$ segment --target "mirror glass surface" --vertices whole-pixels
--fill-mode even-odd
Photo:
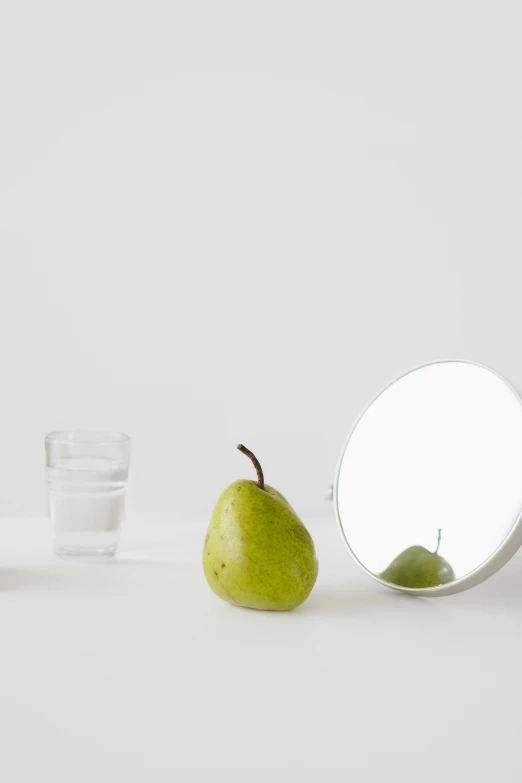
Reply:
[[[394,382],[371,403],[356,425],[346,445],[337,476],[336,495],[338,519],[349,548],[364,568],[388,582],[411,588],[434,587],[460,579],[476,569],[493,554],[511,531],[522,510],[522,403],[516,392],[492,370],[472,363],[457,361],[447,361],[428,365],[412,371]]]

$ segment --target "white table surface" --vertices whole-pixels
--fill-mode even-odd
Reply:
[[[522,770],[519,751],[522,641],[522,558],[517,557],[489,582],[458,596],[428,600],[404,596],[380,587],[358,570],[343,545],[332,517],[306,521],[317,547],[321,574],[308,602],[291,613],[265,613],[237,608],[219,601],[206,585],[199,562],[206,521],[141,516],[127,521],[118,557],[111,564],[69,564],[53,558],[48,520],[0,519],[0,665],[0,774],[4,783],[110,781],[358,781],[516,781]]]

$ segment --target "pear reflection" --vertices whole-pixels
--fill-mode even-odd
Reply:
[[[382,580],[401,586],[411,588],[428,588],[446,584],[455,580],[455,575],[451,565],[438,553],[441,541],[441,529],[439,529],[436,549],[432,552],[419,545],[411,546],[398,555],[386,569],[379,575]]]

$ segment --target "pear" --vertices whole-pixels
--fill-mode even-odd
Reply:
[[[264,483],[263,471],[255,455],[241,444],[236,447],[251,459],[257,472],[258,481],[239,480],[230,485],[220,496],[214,509],[206,535],[203,553],[203,570],[209,586],[218,597],[230,603],[255,609],[283,611],[295,608],[307,598],[315,584],[318,572],[318,563],[312,538],[288,501],[277,491]]]
[[[456,577],[450,564],[438,554],[441,538],[441,531],[439,528],[437,546],[435,551],[431,552],[424,547],[419,545],[411,546],[398,555],[380,576],[381,579],[394,584],[410,588],[429,588],[454,581]]]

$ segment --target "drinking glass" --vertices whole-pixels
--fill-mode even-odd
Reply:
[[[55,553],[63,558],[110,559],[117,549],[121,525],[125,512],[125,502],[130,456],[130,438],[124,433],[96,431],[62,431],[49,433],[45,439],[47,484],[50,516],[53,524]]]

